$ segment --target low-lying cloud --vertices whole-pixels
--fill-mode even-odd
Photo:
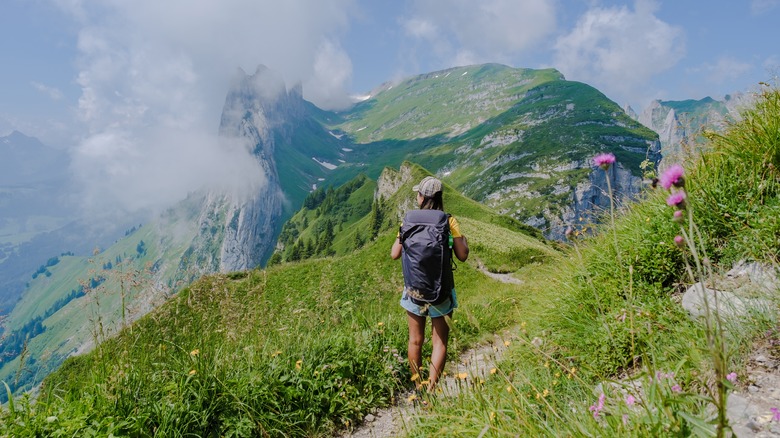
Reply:
[[[338,42],[338,35],[345,31],[354,0],[293,1],[255,0],[166,0],[108,1],[86,0],[52,0],[71,14],[78,27],[79,73],[77,81],[82,91],[78,104],[78,114],[88,133],[73,151],[73,170],[84,189],[85,209],[116,208],[130,210],[163,207],[206,185],[222,183],[229,187],[262,183],[265,177],[250,152],[252,146],[229,144],[216,138],[222,108],[231,78],[237,67],[251,72],[261,63],[279,72],[289,87],[303,82],[305,97],[324,107],[344,105],[352,65]],[[307,95],[307,83],[312,83],[318,92]]]

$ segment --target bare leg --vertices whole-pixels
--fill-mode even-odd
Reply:
[[[432,349],[431,366],[428,389],[429,393],[433,391],[445,366],[446,361],[448,340],[449,328],[449,323],[452,313],[442,317],[431,318],[432,324]]]
[[[414,383],[419,390],[422,379],[420,372],[422,364],[422,349],[424,341],[426,318],[407,311],[409,332],[408,349],[408,358],[410,365],[412,376],[417,374],[418,378]]]

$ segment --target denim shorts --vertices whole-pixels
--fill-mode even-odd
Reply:
[[[450,298],[436,305],[429,304],[419,305],[414,303],[404,290],[403,295],[400,301],[400,305],[406,310],[418,316],[429,316],[432,318],[441,317],[450,314],[454,309],[458,307],[458,303],[455,289],[453,289]]]

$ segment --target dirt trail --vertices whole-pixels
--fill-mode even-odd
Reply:
[[[507,347],[505,341],[510,339],[511,335],[506,332],[501,335],[494,335],[491,340],[466,351],[459,356],[458,360],[449,362],[445,368],[446,376],[442,377],[439,383],[441,391],[436,397],[454,397],[480,379],[486,380],[490,374],[490,370],[496,367],[496,363],[500,361]],[[397,404],[377,411],[365,417],[363,423],[353,431],[345,433],[341,437],[375,438],[396,436],[407,428],[411,423],[416,412],[420,409],[419,405],[408,399],[413,394],[409,392],[400,396]]]

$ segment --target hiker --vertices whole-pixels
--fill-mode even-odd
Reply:
[[[442,181],[430,176],[425,178],[412,189],[417,193],[417,202],[420,210],[410,211],[407,215],[391,250],[391,259],[396,260],[405,255],[403,260],[405,285],[400,304],[406,310],[409,330],[408,354],[412,375],[417,375],[416,385],[418,390],[422,389],[420,369],[422,365],[422,350],[425,334],[426,317],[431,317],[432,333],[432,346],[431,367],[426,391],[432,392],[443,370],[446,360],[450,318],[454,310],[458,305],[453,281],[450,251],[461,261],[466,261],[469,251],[466,239],[461,233],[457,220],[450,215],[443,214]],[[419,292],[409,286],[414,279],[408,277],[420,275],[420,262],[413,259],[413,254],[403,254],[412,251],[406,250],[402,242],[406,237],[413,222],[421,215],[433,218],[443,218],[444,224],[442,228],[450,234],[444,236],[444,241],[452,243],[443,248],[445,261],[438,279],[443,290],[435,298],[419,296],[412,297]],[[425,268],[426,273],[434,275],[431,271],[436,271],[436,265],[432,269],[427,262]],[[425,212],[425,210],[437,210],[442,213]]]

